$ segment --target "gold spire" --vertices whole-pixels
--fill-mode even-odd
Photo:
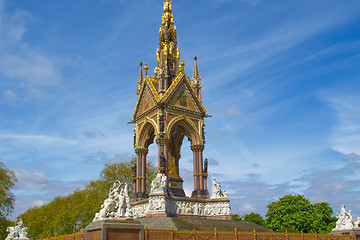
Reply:
[[[140,61],[140,65],[139,63],[140,67],[138,80],[137,87],[137,92],[136,90],[137,96],[140,92],[143,80],[143,76],[142,65],[142,61]]]
[[[174,16],[172,12],[172,5],[170,0],[165,0],[163,3],[163,13],[161,18],[162,20],[162,24],[159,30],[159,47],[156,52],[157,62],[158,63],[157,70],[157,75],[156,77],[159,81],[158,89],[160,95],[165,93],[168,88],[171,84],[173,79],[179,74],[179,67],[180,50],[177,46],[177,32],[176,27],[174,24]]]
[[[196,94],[201,100],[201,88],[202,88],[200,75],[199,73],[197,61],[197,57],[195,54],[194,61],[195,59],[194,66],[194,71],[192,79],[192,85],[194,88],[196,92]]]
[[[169,58],[173,58],[173,60],[178,60],[180,54],[180,50],[177,48],[177,44],[176,27],[174,24],[174,16],[172,12],[172,7],[171,2],[170,0],[166,0],[163,4],[163,8],[164,12],[162,15],[162,25],[159,30],[159,48],[157,51],[157,58],[159,63],[159,52],[162,50],[165,57],[166,63]]]
[[[148,74],[148,67],[146,62],[144,67],[145,73],[145,78]]]
[[[185,64],[183,60],[182,61],[180,67],[180,72],[184,73],[184,68]]]
[[[194,61],[195,59],[194,65],[194,69],[193,76],[192,81],[193,79],[193,84],[199,84],[201,79],[199,73],[197,61],[197,57],[195,54]]]

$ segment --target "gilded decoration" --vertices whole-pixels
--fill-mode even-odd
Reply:
[[[177,90],[175,91],[173,95],[169,101],[170,104],[176,106],[183,108],[190,109],[188,110],[198,111],[198,110],[193,103],[193,98],[189,96],[189,92],[188,92],[185,84],[181,84]]]
[[[159,97],[155,88],[151,82],[149,77],[146,77],[142,84],[142,85],[138,98],[134,112],[133,116],[133,120],[134,119],[142,114],[148,110],[156,106],[156,102],[158,102]]]
[[[140,164],[144,164],[148,150],[149,145],[153,143],[155,139],[158,146],[158,158],[159,164],[158,169],[170,179],[166,184],[171,188],[169,194],[172,196],[185,197],[185,193],[182,188],[182,179],[179,175],[179,166],[181,159],[181,149],[185,136],[191,141],[191,148],[193,151],[200,152],[204,149],[204,135],[202,131],[204,118],[208,116],[201,100],[201,79],[199,73],[197,62],[197,58],[195,58],[193,79],[190,79],[185,73],[185,63],[180,58],[180,50],[177,44],[177,32],[172,11],[172,6],[170,0],[165,0],[163,7],[164,12],[161,18],[161,26],[159,30],[159,47],[156,51],[157,66],[151,71],[148,65],[140,63],[140,68],[136,90],[137,100],[133,116],[131,123],[135,123],[134,147],[137,154],[145,157],[140,158]],[[194,178],[194,195],[199,194],[200,198],[204,198],[208,192],[206,188],[206,183],[200,181],[207,181],[199,177],[200,171]],[[137,175],[135,199],[147,198],[145,193],[144,184],[145,176],[142,176],[143,172]],[[203,162],[202,158],[202,154],[197,154],[194,160],[199,164]],[[149,76],[153,71],[154,73],[154,77]]]
[[[193,144],[197,143],[201,141],[201,136],[199,133],[197,126],[193,124],[193,122],[189,120],[190,119],[185,116],[178,116],[171,120],[169,124],[168,125],[168,130],[167,135],[169,138],[170,132],[175,125],[180,124],[185,128],[190,136],[191,140]]]
[[[194,119],[190,119],[193,123],[194,125],[198,127],[198,125],[199,121]]]
[[[206,113],[206,109],[203,106],[201,101],[197,96],[194,90],[191,85],[190,80],[185,74],[181,73],[180,72],[173,81],[173,82],[164,95],[160,100],[161,101],[167,102],[171,105],[180,106],[178,107],[189,109],[198,112],[199,110],[196,109],[201,109],[200,111],[204,113]],[[199,106],[195,107],[194,103]],[[185,94],[183,95],[180,94]],[[175,96],[175,101],[174,99]]]
[[[181,179],[181,178],[178,174],[178,169],[176,165],[174,156],[170,155],[169,154],[169,158],[168,160],[169,164],[168,169],[169,167],[169,177],[172,178]]]

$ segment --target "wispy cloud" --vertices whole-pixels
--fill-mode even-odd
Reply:
[[[65,144],[72,145],[77,143],[76,141],[62,138],[44,135],[24,135],[4,134],[0,134],[0,138],[10,139],[14,139],[22,141],[27,141],[29,142],[38,141],[37,145],[38,144],[40,143],[43,144],[58,142],[62,142],[60,143]]]
[[[22,169],[14,171],[18,181],[16,184],[14,192],[16,196],[15,206],[15,210],[13,216],[17,216],[29,208],[36,206],[39,206],[52,200],[54,197],[68,194],[76,189],[81,188],[88,182],[84,181],[62,181],[50,180],[40,173],[35,171],[30,171]],[[52,190],[56,189],[56,191]]]
[[[321,92],[320,95],[321,99],[331,108],[335,116],[336,121],[335,125],[332,129],[329,137],[328,138],[329,143],[333,149],[342,153],[345,154],[355,153],[360,154],[360,97],[358,92],[354,92],[355,88],[354,89],[338,87],[335,92],[334,89]]]
[[[250,175],[246,180],[238,181],[231,181],[229,180],[223,181],[223,188],[229,189],[229,195],[231,200],[233,212],[237,212],[241,214],[249,213],[250,211],[259,212],[264,216],[267,211],[266,206],[270,203],[287,194],[302,194],[313,203],[320,202],[329,202],[335,213],[343,203],[350,208],[355,216],[360,215],[360,207],[356,203],[360,198],[360,189],[357,187],[360,182],[360,156],[355,154],[350,154],[343,158],[338,160],[336,164],[329,167],[325,166],[319,169],[310,169],[299,178],[292,178],[278,184],[270,184],[262,181],[258,181],[258,176],[254,177]],[[221,180],[221,176],[217,179]]]
[[[34,87],[45,87],[57,85],[61,80],[61,74],[55,61],[49,56],[41,51],[41,49],[28,43],[24,39],[24,35],[27,30],[27,23],[32,21],[36,18],[24,10],[16,10],[13,12],[9,13],[5,7],[5,1],[3,1],[0,11],[1,18],[0,21],[0,34],[2,37],[0,40],[0,72],[6,76],[20,82],[24,81]]]

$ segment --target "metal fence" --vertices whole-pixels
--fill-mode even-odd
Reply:
[[[294,233],[282,233],[268,232],[270,233],[256,232],[254,229],[254,232],[238,232],[236,229],[232,232],[227,232],[217,231],[216,228],[212,231],[197,231],[195,230],[191,231],[165,230],[156,230],[145,228],[145,240],[354,240],[354,235],[344,235],[322,234],[312,233],[314,234]]]
[[[261,232],[256,232],[254,229],[254,232],[238,232],[236,228],[233,232],[227,232],[217,231],[216,228],[212,231],[198,231],[194,230],[190,231],[173,230],[173,227],[169,230],[159,230],[149,229],[145,226],[144,236],[146,240],[354,240],[354,235],[346,235],[322,234],[312,233],[314,234],[294,233],[281,233],[269,232],[265,233]],[[74,232],[71,234],[42,238],[37,240],[85,240],[85,232],[80,232],[76,233]]]

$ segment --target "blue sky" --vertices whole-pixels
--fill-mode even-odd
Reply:
[[[313,203],[327,201],[337,213],[343,203],[355,216],[360,216],[360,53],[360,1],[304,0],[285,1],[251,0],[173,0],[173,10],[178,32],[178,42],[187,75],[192,76],[194,54],[198,56],[199,69],[203,86],[202,92],[203,102],[212,118],[206,119],[206,144],[204,155],[210,162],[210,175],[220,181],[230,195],[232,212],[242,214],[256,212],[265,215],[269,203],[287,194],[302,194]],[[14,169],[19,180],[14,191],[16,199],[14,218],[28,208],[50,202],[56,195],[65,195],[93,180],[97,179],[106,162],[127,161],[135,155],[132,147],[133,126],[129,125],[136,100],[136,85],[140,60],[147,63],[151,74],[156,66],[156,49],[158,45],[158,30],[161,24],[162,0],[127,1],[123,0],[76,0],[46,1],[0,0],[0,158],[9,168]],[[180,168],[187,194],[192,191],[191,154],[188,142],[184,140]],[[149,159],[155,161],[156,147],[153,143],[150,148]]]

